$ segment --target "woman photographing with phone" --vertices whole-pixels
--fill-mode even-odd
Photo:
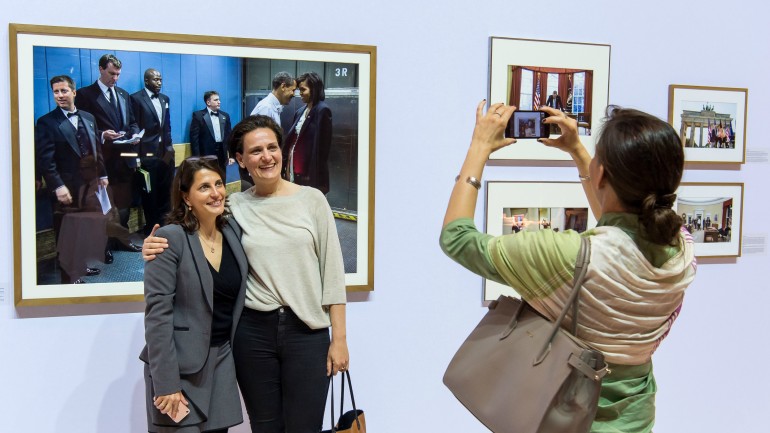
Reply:
[[[504,131],[516,108],[494,103],[485,114],[483,100],[477,108],[475,128],[469,150],[449,200],[440,239],[442,250],[450,257],[476,274],[512,287],[538,312],[551,320],[563,309],[572,285],[581,236],[591,243],[590,259],[579,303],[580,317],[577,336],[603,353],[611,371],[604,379],[597,413],[591,431],[597,433],[624,432],[649,433],[654,425],[656,384],[652,371],[651,355],[668,333],[681,308],[685,289],[694,280],[695,266],[692,237],[682,226],[682,220],[672,209],[683,171],[684,155],[678,136],[671,126],[659,119],[637,110],[609,107],[607,119],[596,145],[596,154],[592,159],[578,138],[576,120],[553,108],[541,108],[550,116],[543,122],[559,126],[563,134],[557,138],[540,138],[540,142],[567,152],[573,159],[590,206],[598,221],[597,227],[580,234],[571,230],[559,232],[552,230],[525,231],[496,237],[478,232],[472,222],[484,166],[491,152],[515,143],[515,138],[504,138]]]
[[[157,230],[157,235],[169,240],[169,250],[145,264],[144,281],[146,306],[145,315],[145,346],[139,358],[144,362],[148,424],[148,431],[161,433],[226,432],[228,428],[243,422],[231,345],[244,304],[247,266],[246,257],[239,240],[240,230],[234,222],[225,218],[225,190],[222,173],[216,158],[186,158],[177,170],[172,186],[172,209],[167,218],[168,225]]]

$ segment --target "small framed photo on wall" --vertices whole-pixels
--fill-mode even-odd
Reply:
[[[677,192],[677,198],[674,209],[682,217],[685,226],[692,235],[695,245],[695,257],[741,257],[743,198],[744,183],[682,183]]]
[[[669,108],[668,121],[680,135],[685,154],[685,161],[692,163],[714,163],[741,164],[745,162],[745,153],[748,89],[742,88],[710,87],[682,85],[669,85]]]
[[[582,186],[579,182],[523,182],[489,181],[486,185],[486,212],[485,233],[496,236],[505,235],[525,231],[552,230],[556,231],[573,230],[582,233],[587,229],[596,226],[597,222],[590,208]],[[484,300],[496,300],[501,295],[520,297],[511,287],[490,280],[484,280]]]
[[[489,103],[503,102],[508,105],[514,105],[520,110],[535,110],[546,105],[562,111],[568,116],[577,120],[580,137],[590,154],[593,154],[595,135],[601,124],[608,101],[610,62],[610,45],[491,37],[490,42]],[[508,146],[493,153],[489,159],[506,160],[544,160],[561,161],[570,159],[569,155],[557,149],[544,146],[533,138],[520,138],[515,146]],[[551,136],[558,135],[559,131],[551,130]]]

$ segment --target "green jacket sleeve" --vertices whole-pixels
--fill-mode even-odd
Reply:
[[[549,297],[558,288],[572,281],[574,275],[576,258],[580,247],[580,234],[571,230],[556,232],[549,230],[539,230],[537,231],[525,231],[515,234],[491,237],[487,249],[489,258],[497,272],[507,285],[511,286],[527,301]]]
[[[493,238],[492,236],[478,231],[472,219],[468,218],[460,218],[450,223],[442,230],[440,238],[440,246],[445,254],[467,269],[483,277],[503,284],[507,284],[498,273],[490,259],[488,251],[489,240]]]

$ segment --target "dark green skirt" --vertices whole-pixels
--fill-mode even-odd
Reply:
[[[641,365],[635,366],[608,364],[611,372],[603,379],[597,414],[591,429],[591,433],[650,433],[654,424],[656,383],[652,371],[652,361]]]

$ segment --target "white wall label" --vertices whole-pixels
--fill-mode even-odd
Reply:
[[[746,163],[766,163],[770,162],[770,150],[763,148],[756,148],[752,149],[746,149]]]
[[[742,254],[746,255],[749,254],[766,254],[767,248],[767,234],[744,234],[742,241]]]

